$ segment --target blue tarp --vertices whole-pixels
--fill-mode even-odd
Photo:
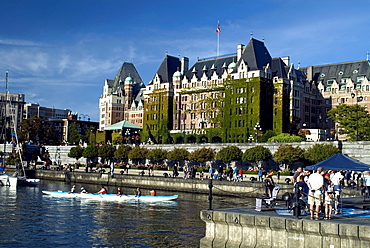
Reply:
[[[324,170],[341,170],[362,171],[370,171],[370,165],[360,162],[345,155],[341,153],[337,153],[337,154],[329,158],[314,165],[308,166],[304,169],[309,170],[315,170],[319,167],[323,167]]]

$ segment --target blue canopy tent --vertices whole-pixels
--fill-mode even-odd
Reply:
[[[314,165],[308,166],[304,169],[309,170],[314,170],[314,171],[319,167],[323,167],[324,170],[341,170],[362,171],[370,171],[370,165],[360,162],[341,153],[337,153],[331,157]]]

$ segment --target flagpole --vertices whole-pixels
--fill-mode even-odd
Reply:
[[[220,31],[217,36],[217,58],[219,56],[220,48]]]
[[[217,57],[219,56],[220,44],[220,32],[221,34],[220,24],[218,20],[217,30],[216,28],[217,38]]]

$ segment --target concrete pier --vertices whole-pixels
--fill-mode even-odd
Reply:
[[[298,219],[293,216],[280,216],[274,211],[266,211],[258,212],[253,208],[234,208],[236,209],[213,210],[205,210],[201,211],[201,218],[206,224],[206,236],[200,240],[200,248],[217,247],[236,247],[281,248],[302,248],[306,247],[325,248],[361,248],[370,247],[370,227],[368,218],[348,217],[337,215],[330,220],[310,220],[308,216],[300,216]],[[344,207],[348,206],[352,207],[363,208],[362,198],[346,198],[343,203]]]

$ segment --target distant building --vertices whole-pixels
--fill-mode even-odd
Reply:
[[[44,120],[61,119],[66,119],[70,115],[72,111],[68,109],[62,109],[43,107],[38,104],[33,103],[29,103],[24,105],[24,119],[27,119],[33,116],[36,117],[40,118]]]
[[[58,141],[60,141],[60,143],[66,143],[68,140],[69,129],[73,123],[75,123],[77,127],[79,134],[86,135],[90,129],[95,131],[99,128],[99,123],[97,122],[93,122],[89,120],[81,120],[81,118],[78,118],[77,114],[71,114],[66,117],[68,118],[56,119],[49,119],[48,122],[53,124],[54,131],[58,136]]]
[[[139,126],[143,126],[143,94],[142,92],[145,86],[141,78],[133,64],[125,62],[119,70],[114,79],[106,79],[103,88],[103,93],[99,100],[99,107],[100,111],[99,120],[99,130],[103,131],[105,127],[114,124],[123,120],[126,120]]]
[[[23,109],[25,102],[25,94],[8,93],[0,92],[0,107],[1,135],[0,139],[3,140],[6,135],[6,140],[10,140],[10,135],[12,131],[10,131],[18,128],[23,117]]]
[[[369,110],[370,104],[370,61],[367,59],[356,61],[328,64],[324,65],[310,66],[300,69],[306,76],[307,85],[304,92],[311,92],[317,99],[309,99],[303,98],[302,100],[306,102],[306,107],[300,111],[304,111],[303,122],[308,123],[307,126],[313,128],[313,127],[325,129],[327,136],[333,139],[341,138],[345,139],[345,136],[341,137],[339,124],[334,122],[328,118],[327,113],[330,109],[334,108],[340,104],[355,105],[357,104]]]

